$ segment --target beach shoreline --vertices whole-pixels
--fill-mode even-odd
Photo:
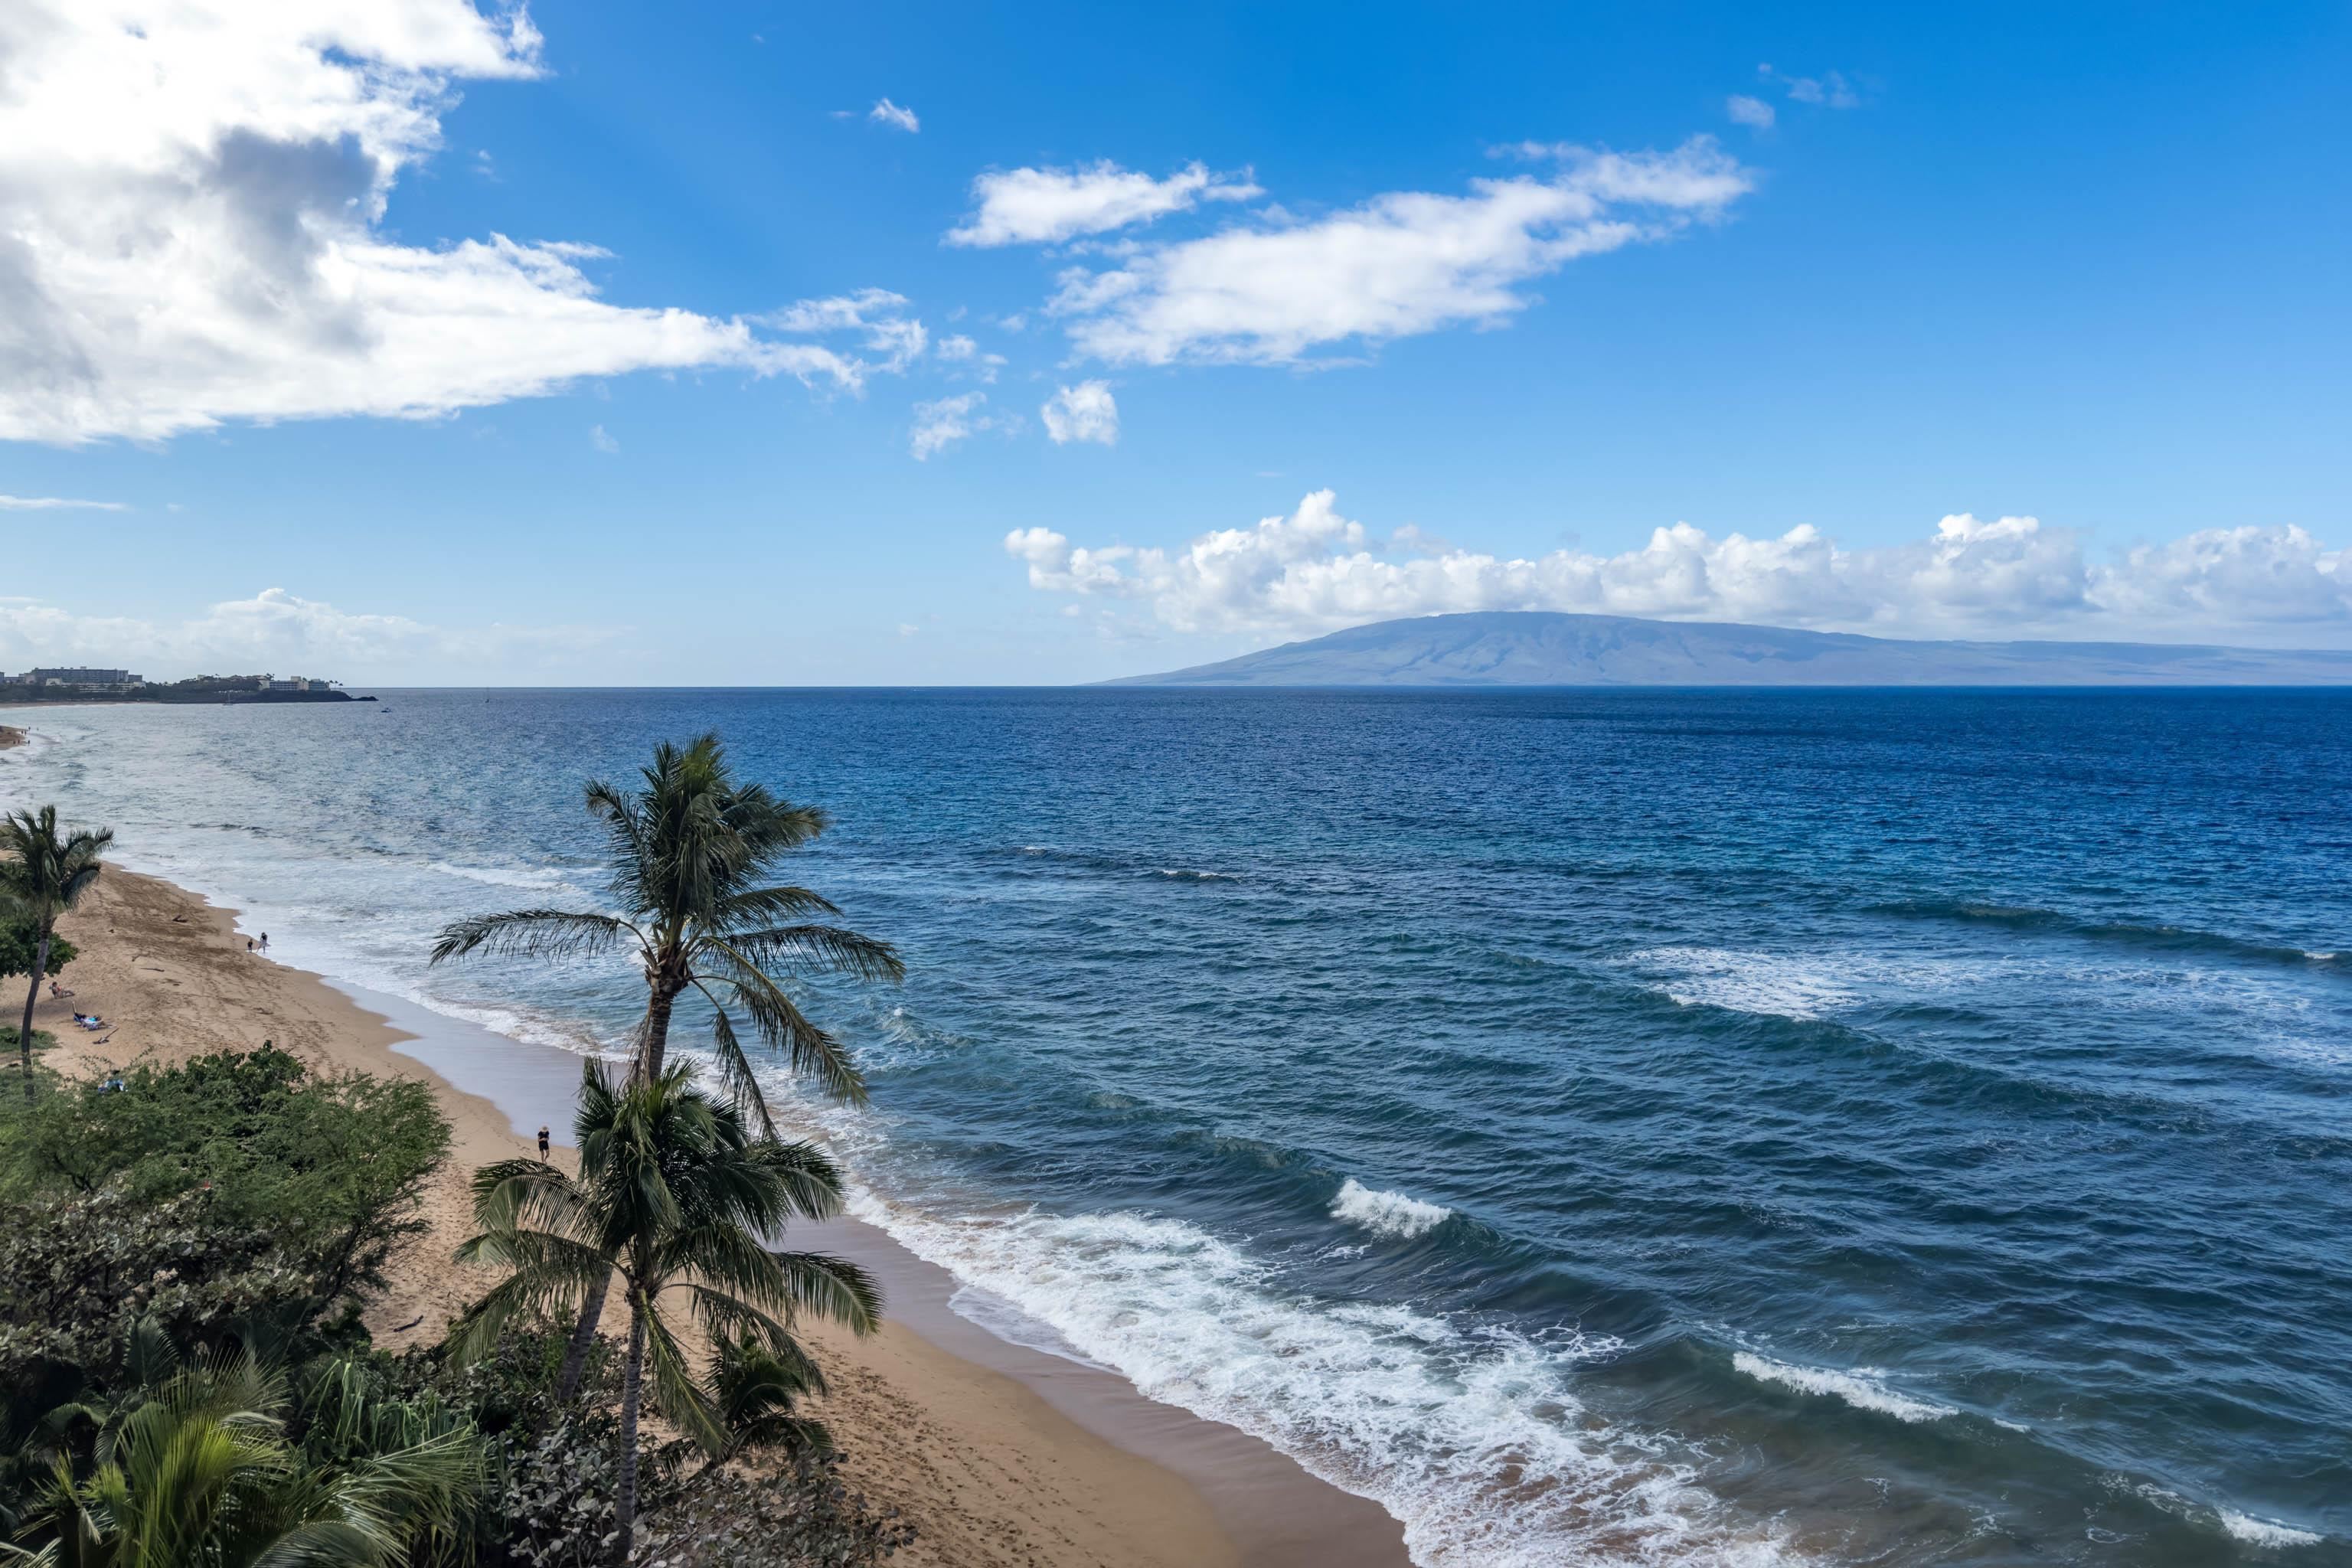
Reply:
[[[811,1324],[807,1336],[835,1387],[821,1411],[848,1452],[845,1478],[877,1505],[901,1509],[921,1535],[899,1561],[961,1568],[1406,1568],[1401,1527],[1375,1504],[1331,1487],[1247,1434],[1148,1400],[1115,1373],[1010,1343],[953,1311],[954,1280],[873,1227],[847,1219],[794,1232],[793,1243],[851,1256],[881,1277],[891,1301],[886,1329],[866,1340]],[[45,1059],[65,1073],[273,1043],[317,1068],[411,1078],[429,1084],[452,1128],[452,1157],[425,1193],[426,1235],[394,1261],[387,1292],[366,1315],[378,1345],[430,1342],[487,1281],[447,1259],[468,1224],[467,1178],[477,1164],[532,1152],[529,1132],[543,1121],[562,1139],[581,1058],[549,1047],[530,1046],[247,952],[235,913],[167,881],[111,867],[60,929],[81,951],[63,979],[74,1000],[42,999],[35,1022],[59,1040]],[[73,1026],[75,1008],[114,1021],[94,1036]]]

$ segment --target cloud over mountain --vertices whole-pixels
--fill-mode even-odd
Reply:
[[[1476,610],[1549,610],[1906,633],[2042,628],[2087,635],[2193,626],[2204,631],[2317,623],[2352,628],[2352,577],[2342,572],[2343,558],[2298,527],[2204,530],[2098,564],[2088,558],[2081,534],[2027,517],[1946,516],[1929,536],[1904,544],[1848,550],[1809,525],[1769,538],[1712,534],[1685,523],[1656,529],[1644,547],[1607,556],[1569,548],[1526,559],[1462,548],[1425,549],[1411,530],[1381,543],[1339,511],[1331,490],[1309,493],[1291,514],[1200,534],[1181,548],[1081,546],[1042,526],[1009,533],[1004,548],[1025,563],[1031,586],[1046,592],[1134,600],[1173,631],[1306,634],[1391,618]]]

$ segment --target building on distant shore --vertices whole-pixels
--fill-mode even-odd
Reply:
[[[120,688],[143,686],[143,677],[125,669],[69,667],[66,668],[37,668],[16,676],[0,676],[0,682],[9,685]]]

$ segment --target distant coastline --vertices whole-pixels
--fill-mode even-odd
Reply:
[[[260,703],[264,704],[376,701],[374,695],[353,696],[340,690],[278,691],[236,690],[184,693],[167,690],[136,693],[92,691],[69,689],[0,688],[0,706],[40,706],[152,704],[179,705]]]

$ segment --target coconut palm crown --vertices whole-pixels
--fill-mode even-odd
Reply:
[[[825,921],[841,911],[811,889],[770,881],[780,858],[816,838],[828,824],[823,809],[782,802],[760,784],[738,782],[715,732],[682,747],[664,742],[634,791],[592,782],[585,805],[604,827],[606,871],[616,912],[526,909],[463,919],[444,928],[431,953],[435,963],[475,952],[541,958],[625,952],[639,961],[649,993],[633,1070],[639,1082],[661,1078],[672,1011],[679,997],[692,990],[711,1004],[716,1059],[727,1091],[769,1137],[774,1130],[738,1026],[842,1100],[863,1101],[865,1082],[839,1039],[806,1017],[785,987],[792,978],[816,973],[845,973],[866,980],[901,980],[904,969],[892,946]]]

